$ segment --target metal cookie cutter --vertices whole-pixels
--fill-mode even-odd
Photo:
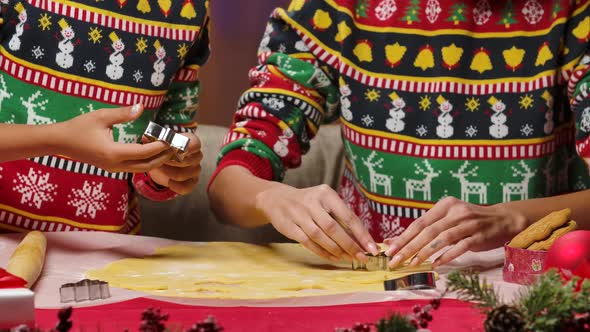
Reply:
[[[373,255],[369,253],[365,253],[366,256],[368,256],[368,262],[364,263],[358,260],[352,260],[352,270],[358,270],[379,271],[383,270],[385,271],[389,269],[387,265],[391,257],[385,256],[385,252],[381,252],[377,255]]]
[[[386,291],[403,290],[413,290],[436,289],[436,277],[434,272],[419,272],[417,273],[410,274],[400,278],[392,279],[384,281],[384,287]]]
[[[169,145],[176,150],[175,157],[176,161],[182,161],[186,154],[190,140],[188,137],[179,134],[169,128],[166,128],[157,124],[153,122],[149,122],[148,126],[143,135],[152,141],[161,141]]]
[[[67,302],[78,302],[92,300],[106,299],[111,297],[108,283],[103,281],[85,279],[78,282],[65,284],[60,287],[60,302],[64,303]]]

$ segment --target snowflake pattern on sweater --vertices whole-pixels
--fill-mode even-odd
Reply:
[[[0,7],[0,122],[36,125],[66,121],[81,114],[104,108],[127,106],[142,102],[145,108],[144,114],[134,122],[115,126],[113,131],[116,142],[137,143],[150,119],[182,132],[194,131],[194,116],[197,110],[199,89],[198,72],[209,56],[208,28],[208,0],[163,1],[141,0],[133,2],[114,0],[97,1],[19,0],[2,0]],[[0,232],[33,230],[50,231],[94,230],[134,233],[139,230],[139,213],[136,192],[156,201],[175,197],[171,191],[157,187],[145,174],[110,173],[64,156],[44,156],[32,159],[3,163],[0,187],[6,188],[0,192]]]

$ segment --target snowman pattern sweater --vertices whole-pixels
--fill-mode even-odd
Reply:
[[[586,166],[575,150],[585,157],[590,156],[590,106],[589,87],[590,3],[586,0],[466,0],[293,0],[287,10],[278,9],[272,14],[259,50],[259,65],[250,71],[251,87],[241,97],[233,125],[222,148],[218,171],[229,165],[242,165],[261,178],[281,181],[286,168],[297,167],[322,123],[339,118],[346,155],[346,169],[338,191],[344,201],[359,216],[376,240],[398,235],[413,221],[444,197],[453,196],[472,203],[485,205],[549,196],[588,188],[590,180]]]
[[[192,132],[196,126],[193,120],[198,102],[199,85],[198,70],[208,57],[209,52],[206,22],[208,1],[194,0],[175,1],[169,0],[101,0],[0,0],[0,121],[4,123],[38,125],[65,121],[94,110],[132,105],[141,102],[146,110],[137,121],[114,126],[114,140],[126,143],[137,143],[151,119],[181,132]],[[137,193],[154,200],[172,199],[176,194],[158,186],[145,174],[111,173],[90,165],[81,163],[66,156],[56,155],[4,163],[0,164],[0,231],[57,231],[95,230],[135,234],[140,229]],[[72,139],[84,140],[83,133],[72,133]]]

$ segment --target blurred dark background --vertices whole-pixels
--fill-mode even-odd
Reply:
[[[202,83],[201,106],[197,119],[200,124],[211,124],[229,126],[240,95],[248,86],[247,74],[249,69],[256,64],[256,53],[265,28],[266,21],[274,8],[288,6],[289,0],[257,0],[253,1],[235,0],[215,0],[210,2],[212,19],[211,38],[212,55],[207,65],[202,68],[200,75]]]

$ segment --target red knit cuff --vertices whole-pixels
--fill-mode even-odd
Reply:
[[[168,188],[163,187],[155,183],[148,174],[144,173],[138,173],[133,175],[132,182],[138,193],[144,197],[154,201],[165,201],[170,200],[177,197],[179,195]]]
[[[219,163],[207,186],[207,190],[208,192],[211,185],[221,170],[229,166],[236,165],[241,166],[249,170],[254,175],[259,178],[267,180],[273,180],[273,173],[270,161],[255,154],[239,149],[231,151],[224,156]]]

